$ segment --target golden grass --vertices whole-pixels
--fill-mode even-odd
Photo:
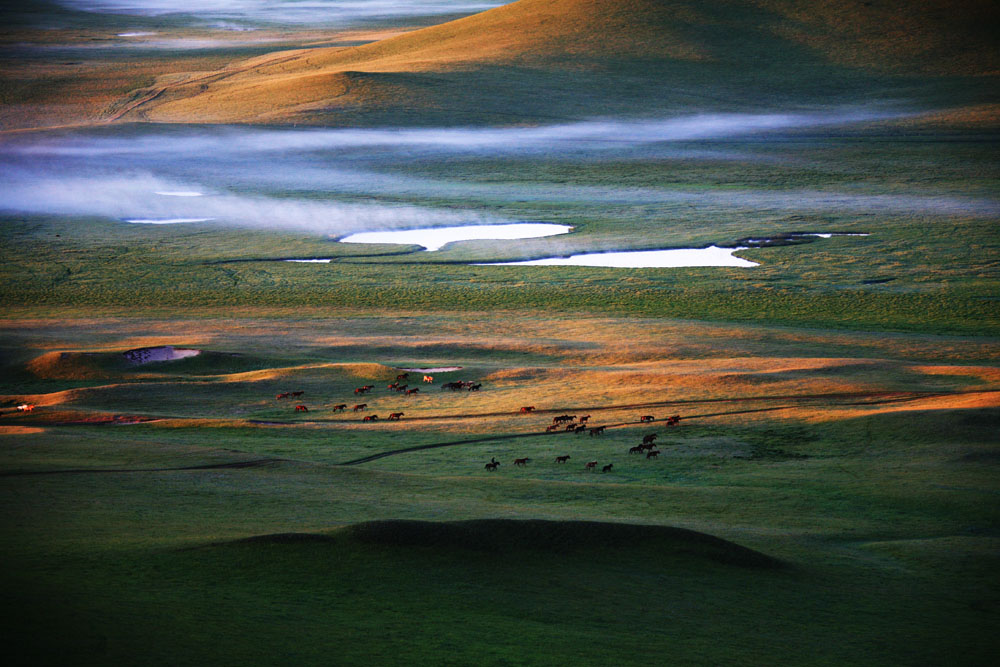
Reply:
[[[0,425],[0,436],[5,435],[27,435],[45,433],[45,428],[24,426],[10,425]]]

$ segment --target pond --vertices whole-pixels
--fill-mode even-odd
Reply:
[[[747,247],[725,248],[710,246],[706,248],[699,248],[638,251],[628,251],[578,254],[567,257],[553,257],[533,260],[476,264],[484,266],[531,265],[542,266],[578,266],[624,268],[669,268],[692,267],[756,267],[758,263],[736,257],[734,253]]]
[[[473,225],[357,233],[338,239],[344,243],[390,244],[418,245],[429,251],[436,251],[448,243],[471,240],[511,240],[544,237],[568,233],[573,227],[564,225],[545,223],[512,223],[514,224]]]

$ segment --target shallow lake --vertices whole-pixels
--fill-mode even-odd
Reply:
[[[747,247],[721,248],[714,246],[699,249],[677,249],[642,251],[629,251],[579,254],[566,257],[555,257],[533,260],[476,264],[486,266],[527,265],[548,266],[580,266],[622,268],[669,268],[692,267],[753,267],[759,264],[736,256],[732,254]]]
[[[338,240],[344,243],[391,244],[420,245],[428,251],[436,251],[448,243],[471,240],[511,240],[543,237],[568,233],[573,227],[563,225],[544,223],[513,223],[515,224],[476,225],[355,233]]]

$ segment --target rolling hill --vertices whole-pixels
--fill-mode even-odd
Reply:
[[[938,99],[967,104],[993,102],[988,85],[1000,72],[998,48],[992,29],[1000,13],[990,1],[969,2],[957,9],[946,0],[815,0],[805,3],[782,0],[731,0],[710,3],[693,0],[523,0],[475,15],[357,47],[286,51],[232,64],[223,70],[173,75],[128,95],[109,110],[108,118],[170,122],[266,122],[347,125],[372,123],[515,122],[616,113],[653,113],[682,109],[766,107],[770,105],[857,102],[868,96],[920,99],[928,108],[939,107]]]

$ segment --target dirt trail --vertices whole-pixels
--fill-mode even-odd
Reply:
[[[66,469],[31,471],[10,471],[0,472],[0,477],[6,477],[36,475],[67,474],[96,473],[133,473],[206,470],[221,469],[238,469],[259,467],[280,462],[286,460],[277,458],[265,458],[245,461],[177,467],[128,469]]]

